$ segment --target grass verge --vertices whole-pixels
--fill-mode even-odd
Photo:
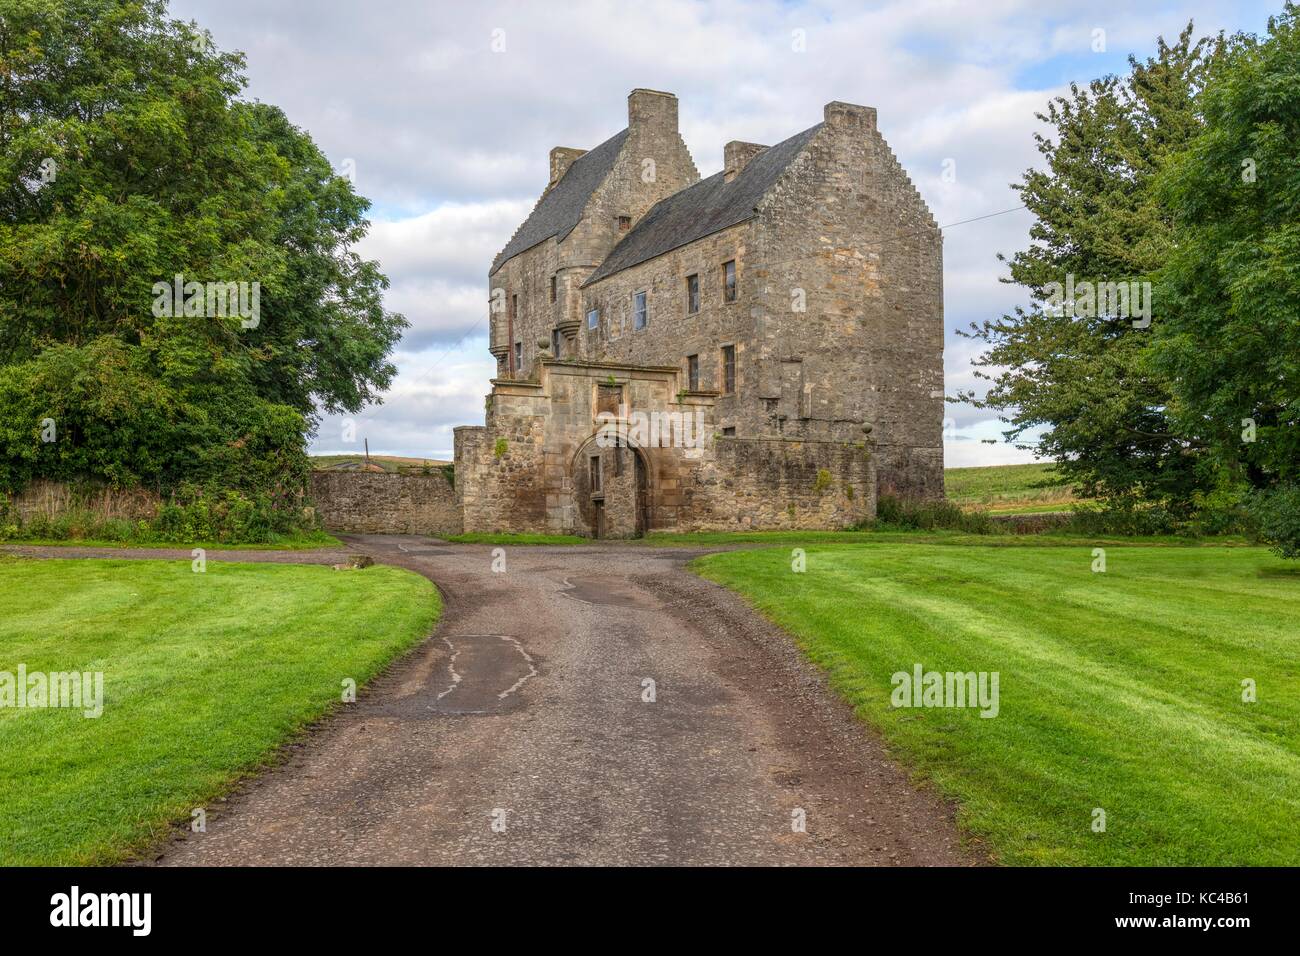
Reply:
[[[294,537],[283,537],[275,541],[263,543],[228,543],[207,541],[177,542],[149,541],[145,542],[93,539],[0,539],[0,545],[9,545],[17,547],[48,547],[182,550],[197,548],[213,551],[301,551],[343,548],[343,542],[326,532],[314,532],[309,535]]]
[[[698,558],[692,565],[702,575],[736,590],[792,635],[866,721],[879,729],[903,762],[959,803],[961,825],[987,842],[999,860],[1016,865],[1300,865],[1300,575],[1300,568],[1257,548],[1135,546],[1108,552],[1105,573],[1093,572],[1093,552],[1086,547],[881,544],[875,547],[809,546],[806,573],[794,574],[789,550],[737,551]],[[982,719],[975,709],[894,708],[892,674],[911,671],[918,662],[927,670],[1000,673],[998,716]],[[1243,680],[1255,681],[1257,703],[1243,702]],[[1105,832],[1093,832],[1096,809],[1105,811]]]
[[[216,563],[197,575],[188,561],[118,560],[42,561],[0,558],[0,672],[82,672],[103,672],[103,714],[92,720],[76,709],[0,709],[0,864],[82,865],[114,863],[160,839],[169,828],[270,760],[277,748],[340,701],[345,678],[361,685],[428,634],[440,611],[439,595],[429,580],[388,566],[347,573],[316,566]]]
[[[472,544],[511,545],[577,545],[593,543],[593,539],[572,535],[563,535],[528,533],[466,533],[447,537],[443,539],[453,543]]]

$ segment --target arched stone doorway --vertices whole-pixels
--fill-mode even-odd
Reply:
[[[577,452],[571,466],[572,485],[576,512],[589,534],[597,538],[628,538],[643,535],[650,526],[652,501],[651,472],[644,451],[625,442],[604,448],[594,435]]]

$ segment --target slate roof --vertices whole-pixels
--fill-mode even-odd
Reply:
[[[660,201],[629,232],[585,282],[585,286],[696,240],[751,218],[762,197],[822,126],[818,124],[757,154],[731,182],[724,182],[724,171],[702,180]]]
[[[624,129],[573,162],[558,183],[543,196],[506,246],[493,261],[491,272],[495,273],[504,262],[516,255],[552,237],[562,241],[577,224],[593,192],[603,182],[620,152],[629,130]]]

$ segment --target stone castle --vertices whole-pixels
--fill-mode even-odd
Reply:
[[[721,172],[702,180],[678,129],[678,100],[672,94],[638,89],[628,97],[628,127],[589,151],[558,146],[550,152],[550,184],[489,269],[490,350],[498,363],[483,425],[455,429],[455,504],[463,531],[572,533],[597,537],[626,537],[653,530],[723,530],[848,527],[874,515],[878,492],[917,497],[942,495],[942,235],[921,197],[877,130],[875,109],[837,102],[826,105],[823,121],[773,146],[730,141]]]

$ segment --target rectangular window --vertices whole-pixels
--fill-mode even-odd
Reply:
[[[691,355],[687,357],[688,373],[688,388],[692,391],[699,391],[699,364],[698,355]]]
[[[723,394],[734,394],[736,384],[736,373],[735,350],[734,344],[721,347],[722,382],[723,386],[722,390]]]
[[[596,329],[599,324],[599,309],[590,309],[587,314],[587,329]]]
[[[647,292],[636,292],[633,297],[634,329],[643,329],[647,326],[648,317]]]
[[[602,490],[601,458],[598,454],[590,457],[590,478],[591,492],[598,495]]]
[[[604,384],[597,384],[596,409],[597,413],[605,413],[615,415],[620,414],[620,407],[622,403],[622,386],[617,384],[612,385]]]
[[[557,301],[557,276],[553,275],[550,279],[550,301],[553,303]]]
[[[618,216],[618,225],[619,231],[627,231],[630,227],[631,220],[629,216]]]
[[[522,368],[522,342],[515,342],[513,351],[514,357],[514,367],[516,371],[520,371]]]
[[[561,357],[562,337],[558,329],[554,329],[551,334],[552,346],[552,353],[554,358],[558,359]]]
[[[723,264],[724,298],[724,302],[732,302],[736,301],[737,294],[736,279],[736,264],[734,260],[730,260]]]
[[[734,437],[736,434],[736,429],[733,425],[733,427],[723,427],[722,432],[723,437]]]
[[[687,307],[688,314],[693,314],[698,313],[700,306],[699,283],[699,278],[698,274],[694,274],[687,277],[686,281],[687,285]]]

